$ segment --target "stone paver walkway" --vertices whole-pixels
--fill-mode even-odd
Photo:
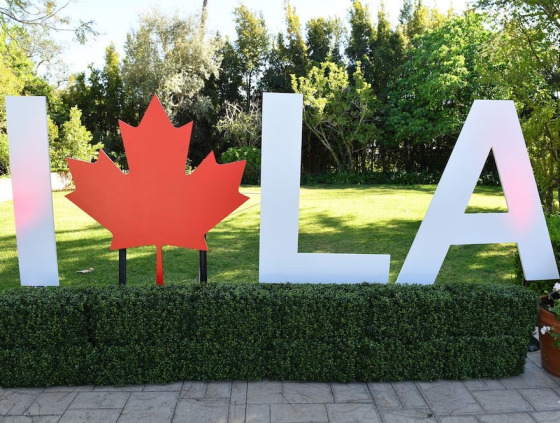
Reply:
[[[77,423],[81,422],[104,423],[118,422],[177,423],[401,423],[416,422],[465,423],[560,423],[560,379],[547,374],[540,366],[540,352],[529,353],[525,373],[517,377],[496,380],[378,383],[307,383],[270,381],[192,382],[179,382],[166,385],[144,385],[121,387],[57,387],[33,389],[0,389],[0,423]]]

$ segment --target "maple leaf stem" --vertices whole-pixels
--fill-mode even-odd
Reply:
[[[163,273],[163,260],[162,247],[163,246],[159,245],[155,247],[157,251],[156,258],[156,284],[158,285],[162,285],[164,284]]]

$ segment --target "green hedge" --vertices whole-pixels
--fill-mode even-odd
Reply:
[[[537,299],[534,293],[517,286],[464,285],[434,286],[368,284],[356,285],[227,284],[186,286],[102,288],[23,288],[0,292],[0,386],[107,385],[162,383],[179,380],[263,379],[314,381],[382,381],[481,378],[497,378],[515,375],[523,372],[528,340],[536,324]]]
[[[336,171],[317,174],[307,174],[305,173],[301,175],[301,183],[304,185],[316,185],[320,184],[335,185],[374,185],[383,184],[406,185],[429,184],[438,184],[441,178],[441,172],[435,171],[431,172],[421,171],[422,172],[401,170],[386,172],[378,171],[361,173]],[[500,181],[498,175],[490,172],[480,174],[478,181],[478,185],[489,185],[500,186]]]
[[[261,150],[256,147],[244,146],[246,147],[231,147],[221,155],[221,161],[223,164],[238,161],[245,160],[246,162],[242,179],[242,184],[247,184],[256,185],[260,183],[261,163]]]

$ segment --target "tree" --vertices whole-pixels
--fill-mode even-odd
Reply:
[[[357,70],[358,62],[360,62],[362,71],[366,80],[371,81],[371,45],[375,35],[371,20],[370,13],[368,7],[363,5],[359,0],[353,0],[352,7],[349,12],[350,34],[347,46],[345,52],[349,62],[348,68],[351,75]]]
[[[285,57],[288,63],[288,71],[290,75],[293,74],[300,76],[307,73],[309,66],[309,60],[307,48],[301,30],[300,20],[295,8],[290,5],[289,1],[285,1],[285,6],[286,32],[285,43],[278,45],[282,55]]]
[[[254,89],[264,66],[267,55],[269,44],[269,38],[265,22],[261,12],[257,14],[242,4],[234,10],[237,38],[235,42],[235,47],[241,63],[241,69],[244,81],[245,100],[246,104],[246,111],[250,110],[251,103],[255,97]]]
[[[447,17],[439,12],[439,10],[435,8],[431,9],[424,5],[422,0],[415,0],[414,3],[410,0],[406,0],[403,4],[399,18],[399,21],[403,29],[409,43],[415,45],[415,38],[421,35],[428,30],[438,28],[446,21]]]
[[[284,6],[285,13],[286,31],[280,32],[277,36],[276,41],[268,55],[268,65],[263,75],[261,82],[262,91],[287,92],[292,92],[291,79],[291,75],[302,76],[306,74],[310,65],[307,48],[301,29],[299,18],[294,7],[293,8],[287,0]]]
[[[378,138],[372,140],[367,152],[371,156],[362,155],[362,169],[367,169],[368,163],[371,171],[377,166],[384,171],[389,171],[388,154],[387,147],[391,145],[392,132],[388,122],[389,96],[389,87],[392,82],[399,80],[406,53],[406,38],[401,30],[393,31],[383,9],[379,9],[377,19],[377,25],[374,37],[371,44],[371,84],[373,92],[382,104],[378,111],[376,118],[378,129]]]
[[[91,146],[92,134],[81,124],[81,112],[77,107],[73,107],[70,111],[70,118],[62,125],[60,137],[54,139],[56,132],[52,126],[52,120],[49,126],[51,139],[51,143],[50,147],[51,153],[51,167],[55,170],[67,170],[66,158],[69,157],[81,160],[89,161],[97,157],[98,150],[104,146],[100,143]]]
[[[185,114],[192,116],[203,116],[210,104],[208,98],[200,95],[205,83],[212,75],[217,76],[220,62],[219,52],[220,44],[218,38],[207,38],[201,29],[199,21],[193,17],[183,19],[176,15],[171,17],[164,15],[156,9],[140,17],[140,24],[138,29],[128,34],[125,46],[125,57],[123,62],[122,75],[128,111],[133,115],[128,118],[133,122],[138,122],[142,113],[147,107],[152,96],[157,94],[171,119],[177,123],[185,118]]]
[[[0,26],[0,174],[9,172],[6,127],[5,100],[5,96],[30,95],[42,95],[47,97],[47,103],[48,113],[56,118],[64,113],[60,100],[52,87],[43,79],[37,76],[32,62],[13,36],[14,32],[26,32],[21,28],[9,28],[6,26]]]
[[[445,165],[448,155],[452,148],[474,99],[481,98],[492,98],[492,86],[485,85],[482,81],[479,66],[483,60],[482,49],[490,39],[491,33],[485,26],[485,17],[471,12],[462,17],[457,17],[448,21],[439,28],[426,31],[423,35],[416,37],[417,46],[409,52],[410,57],[402,67],[402,76],[391,85],[390,98],[389,124],[395,137],[393,147],[398,147],[400,155],[397,159],[397,165],[408,170],[441,170]]]
[[[210,91],[215,97],[215,105],[222,105],[227,102],[234,103],[240,103],[243,99],[240,88],[243,86],[242,66],[241,59],[233,46],[227,38],[221,48],[219,53],[222,58],[218,77],[211,77],[210,84]]]
[[[33,75],[33,65],[24,52],[13,40],[8,33],[10,31],[0,25],[0,134],[6,134],[5,96],[14,96],[22,93],[26,83]]]
[[[225,140],[237,147],[260,147],[262,114],[260,108],[253,102],[250,109],[247,113],[239,104],[227,102],[224,107],[225,109],[225,115],[218,121],[216,126],[219,131],[223,132]]]
[[[77,22],[67,16],[63,16],[63,12],[72,0],[56,1],[58,0],[5,0],[0,7],[0,23],[2,27],[21,26],[35,26],[48,31],[70,31],[74,32],[76,39],[82,43],[85,41],[87,35],[97,35],[92,26],[92,21],[85,22],[80,20]]]
[[[395,80],[397,76],[404,59],[404,55],[405,41],[400,32],[393,32],[382,8],[378,13],[377,22],[377,28],[375,32],[375,36],[372,40],[371,47],[371,80],[372,88],[377,97],[384,100],[387,96],[387,90],[390,81]]]
[[[292,78],[292,85],[295,92],[303,94],[304,98],[304,122],[309,129],[321,142],[330,153],[339,171],[354,171],[354,157],[357,150],[364,147],[376,134],[376,127],[373,121],[376,112],[377,102],[369,84],[365,81],[360,69],[359,62],[353,77],[353,83],[351,85],[344,67],[331,62],[324,62],[318,67],[313,66],[306,77]]]
[[[341,46],[344,33],[344,28],[339,18],[313,18],[307,22],[306,27],[307,31],[306,44],[309,57],[313,65],[317,66],[321,63],[327,61],[331,61],[335,63],[342,63]]]
[[[124,89],[120,67],[120,60],[114,44],[112,44],[106,48],[104,69],[101,74],[101,82],[103,86],[105,94],[103,102],[105,118],[101,127],[102,133],[102,139],[100,140],[108,149],[118,155],[124,154],[124,149],[118,125],[118,119],[123,119],[122,112],[125,105]]]
[[[501,81],[504,97],[514,100],[518,108],[525,138],[544,208],[546,213],[552,213],[554,209],[554,191],[560,192],[560,9],[556,0],[480,0],[477,6],[492,12],[495,19],[501,23],[501,30],[486,50],[489,56],[483,69],[486,79],[491,81],[496,80]]]

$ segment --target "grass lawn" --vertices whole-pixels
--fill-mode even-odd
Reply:
[[[301,188],[300,207],[299,252],[310,252],[391,254],[391,281],[395,281],[435,190],[433,185],[416,186],[309,187]],[[118,281],[118,252],[109,250],[112,235],[64,197],[65,193],[58,192],[53,194],[60,279],[61,285],[116,285]],[[208,277],[210,282],[258,281],[259,212],[260,187],[243,187],[242,192],[249,196],[249,200],[208,234]],[[436,282],[455,281],[510,283],[513,279],[513,256],[516,248],[514,244],[451,247]],[[13,206],[11,201],[0,203],[0,290],[19,286]],[[163,252],[165,284],[193,283],[197,280],[198,252],[174,247],[164,247]],[[129,284],[155,284],[155,247],[128,249],[127,274]],[[466,212],[498,212],[507,210],[501,189],[492,187],[478,187]],[[92,273],[82,274],[75,272],[92,267],[96,270]]]

